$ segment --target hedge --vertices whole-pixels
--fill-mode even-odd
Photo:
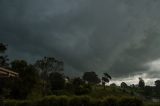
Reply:
[[[39,100],[33,101],[24,101],[8,100],[4,101],[4,106],[142,106],[143,104],[141,100],[137,98],[131,97],[124,97],[120,98],[116,97],[107,97],[101,100],[102,99],[98,99],[92,98],[88,96],[75,96],[71,97],[67,96],[49,96],[44,98],[43,98]]]

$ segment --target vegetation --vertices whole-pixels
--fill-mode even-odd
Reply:
[[[111,79],[111,77],[108,73],[104,73],[104,76],[102,78],[102,84],[104,87],[105,90],[105,86],[107,82],[108,84]]]
[[[83,76],[83,80],[90,84],[96,84],[100,83],[100,79],[99,79],[97,74],[96,73],[92,71],[93,72],[85,72]]]
[[[8,60],[9,60],[7,55],[4,55],[5,51],[7,50],[7,46],[2,43],[0,43],[0,66],[7,67],[8,65]]]
[[[123,81],[119,87],[114,83],[110,84],[110,86],[106,86],[107,82],[108,84],[112,78],[106,71],[101,78],[93,71],[89,72],[85,72],[82,77],[70,78],[63,73],[64,65],[63,61],[58,60],[52,57],[45,57],[32,64],[27,63],[25,60],[14,60],[8,64],[8,59],[4,58],[0,61],[1,67],[9,68],[14,71],[19,73],[19,78],[0,78],[0,97],[1,99],[0,104],[4,104],[6,106],[142,106],[143,104],[147,106],[160,105],[157,103],[153,103],[152,99],[160,99],[160,90],[159,92],[160,84],[160,80],[155,80],[155,86],[145,86],[145,81],[141,78],[139,78],[139,83],[135,86],[129,86]],[[7,48],[5,45],[0,43],[0,53],[4,53]]]
[[[92,98],[88,96],[74,96],[70,97],[66,96],[48,96],[46,97],[36,101],[24,101],[8,100],[4,101],[3,105],[4,104],[6,106],[142,106],[142,101],[140,99],[131,97],[127,98],[129,97],[115,98],[117,97],[109,97],[101,99],[98,99]]]
[[[139,78],[139,82],[138,86],[141,88],[144,88],[145,87],[145,83],[143,79],[141,78]]]

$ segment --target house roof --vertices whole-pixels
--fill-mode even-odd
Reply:
[[[18,77],[19,74],[11,70],[4,68],[0,67],[0,78],[3,77]]]

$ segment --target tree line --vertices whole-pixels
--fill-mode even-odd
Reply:
[[[4,54],[7,49],[7,45],[0,43],[0,67],[2,67],[7,68],[19,73],[19,77],[17,78],[0,78],[0,97],[4,98],[15,99],[31,99],[40,98],[49,95],[86,95],[93,91],[94,87],[100,86],[104,89],[101,90],[106,90],[106,84],[109,83],[112,78],[107,72],[103,73],[103,76],[100,78],[94,71],[84,72],[82,77],[78,77],[72,78],[65,76],[64,71],[64,62],[53,57],[42,57],[44,58],[38,60],[34,63],[32,64],[28,63],[24,60],[15,60],[11,62],[9,62],[8,56]],[[126,92],[130,89],[138,90],[141,94],[146,95],[150,95],[154,96],[160,94],[159,90],[160,86],[160,80],[155,81],[155,87],[147,86],[145,86],[145,81],[141,78],[139,78],[139,83],[137,88],[134,84],[131,88],[124,82],[122,82],[120,86],[123,91]],[[111,84],[110,86],[116,86],[115,84]],[[150,94],[149,93],[154,90],[155,91]]]

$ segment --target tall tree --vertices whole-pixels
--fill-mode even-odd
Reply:
[[[111,76],[107,73],[102,74],[104,75],[102,78],[102,85],[104,86],[104,90],[105,88],[106,83],[110,83],[108,82],[112,79]]]
[[[8,57],[5,55],[4,54],[7,49],[7,46],[2,43],[0,43],[0,67],[8,67],[8,62],[7,64],[8,60]],[[7,88],[8,83],[7,79],[3,78],[4,79],[0,79],[0,97],[4,96],[3,97],[7,95],[5,94],[8,94],[9,88],[8,86]],[[8,92],[6,93],[5,91],[4,93],[4,90]]]
[[[50,83],[50,82],[54,82],[52,81],[48,81],[53,78],[52,77],[53,75],[51,74],[57,72],[61,73],[63,70],[63,64],[65,64],[61,61],[54,59],[56,58],[50,57],[44,57],[43,59],[39,60],[36,61],[35,66],[39,72],[42,79],[44,92],[43,95],[46,95],[48,91],[48,87]]]
[[[0,53],[6,52],[4,51],[7,50],[6,44],[5,46],[3,43],[0,43]]]
[[[72,81],[72,89],[76,95],[82,95],[88,93],[88,90],[86,93],[87,88],[86,90],[85,84],[83,80],[81,78],[77,77],[78,78],[74,78]]]
[[[156,87],[155,88],[155,92],[157,97],[160,98],[160,89],[159,91],[160,87],[160,80],[156,80],[155,83]]]
[[[9,60],[7,55],[4,55],[5,51],[7,50],[7,46],[2,43],[0,43],[0,55],[1,53],[0,58],[0,67],[6,67],[10,64],[8,64],[8,60]]]
[[[64,89],[65,83],[65,78],[63,74],[56,72],[52,73],[51,73],[49,77],[50,85],[51,85],[51,89],[52,91],[57,90],[59,90]]]
[[[145,87],[145,83],[143,79],[141,78],[139,78],[139,80],[138,87],[143,88]]]
[[[156,88],[160,88],[160,80],[156,80],[155,83]]]
[[[99,79],[97,74],[94,72],[85,72],[83,75],[83,80],[86,81],[91,84],[96,84],[100,83],[100,79]]]
[[[28,63],[24,60],[13,60],[15,61],[11,62],[11,66],[12,70],[13,70],[19,73],[19,78],[14,80],[13,83],[12,87],[11,96],[12,97],[16,99],[25,99],[32,90],[36,85],[39,79],[37,70],[36,69],[33,65],[26,64]]]
[[[83,85],[84,83],[84,81],[79,77],[75,78],[72,80],[72,82],[73,86],[77,87]]]
[[[35,65],[38,70],[39,70],[41,76],[44,80],[48,80],[46,79],[50,76],[48,75],[54,72],[59,72],[63,71],[63,62],[61,61],[59,61],[52,57],[44,57],[43,59],[39,60],[36,61]]]
[[[124,82],[122,82],[120,86],[122,87],[120,88],[127,88],[129,86]]]

